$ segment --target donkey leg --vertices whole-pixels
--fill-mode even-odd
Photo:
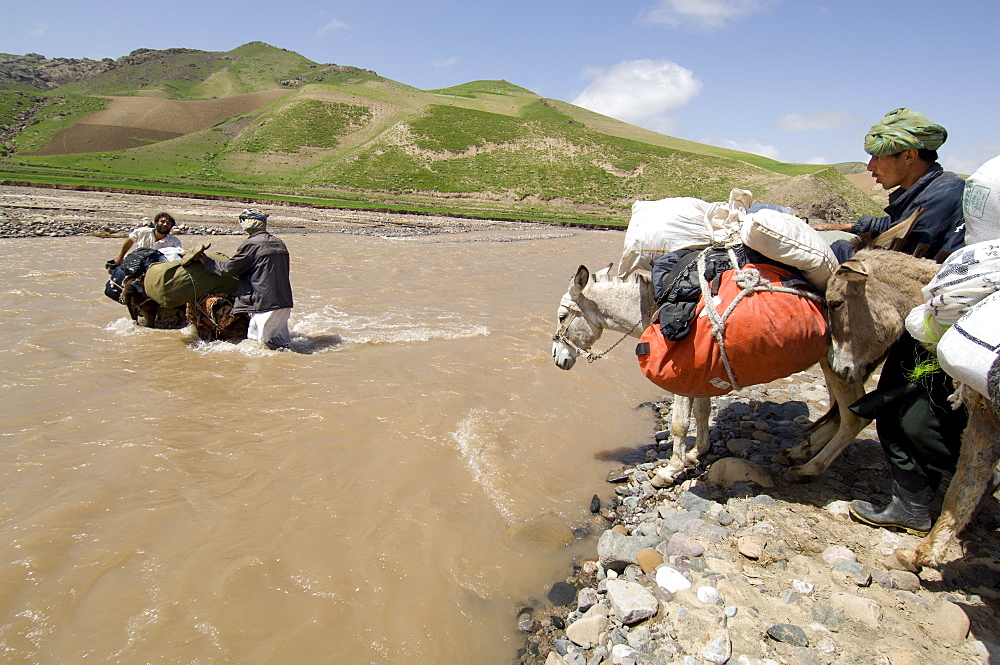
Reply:
[[[138,314],[135,320],[138,325],[151,328],[156,327],[157,319],[159,308],[156,302],[151,300],[147,300],[138,307]]]
[[[655,487],[665,487],[671,485],[676,477],[686,466],[687,455],[686,444],[693,404],[692,398],[684,396],[676,395],[672,404],[670,428],[673,448],[672,455],[666,466],[658,469],[651,481]]]
[[[811,429],[811,434],[806,440],[788,451],[787,456],[793,460],[808,460],[815,456],[836,434],[840,427],[840,404],[829,377],[833,374],[826,356],[820,360],[820,366],[824,373],[830,406],[825,414],[806,429]]]
[[[946,550],[951,541],[970,521],[979,501],[988,487],[1000,455],[1000,443],[996,440],[1000,431],[1000,419],[978,394],[969,400],[969,421],[962,438],[962,444],[956,470],[946,494],[941,515],[930,532],[916,548],[915,562],[917,566],[935,566],[943,563]]]
[[[686,458],[689,466],[696,466],[700,458],[708,452],[709,448],[709,422],[711,411],[711,398],[704,397],[692,399],[692,409],[696,425],[696,435],[695,446],[687,452]]]
[[[793,460],[809,460],[823,449],[834,437],[840,428],[840,403],[835,385],[829,377],[833,376],[835,381],[840,381],[833,372],[826,357],[820,359],[820,365],[825,377],[830,406],[825,414],[811,426],[812,431],[809,437],[797,446],[788,451],[787,456]]]
[[[826,358],[820,361],[832,399],[836,402],[839,413],[839,426],[832,438],[823,445],[822,449],[805,464],[791,469],[791,473],[800,479],[811,476],[821,476],[841,453],[871,421],[853,414],[848,407],[864,395],[864,381],[851,381],[842,379],[833,372]]]
[[[796,460],[808,460],[814,456],[833,438],[840,427],[840,414],[838,405],[834,404],[813,426],[810,436],[802,442],[787,452],[788,459]]]

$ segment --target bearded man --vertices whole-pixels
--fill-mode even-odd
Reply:
[[[109,263],[109,268],[121,264],[125,256],[133,249],[148,248],[157,250],[167,247],[182,248],[181,241],[175,236],[170,233],[176,224],[174,219],[168,212],[160,212],[155,215],[152,228],[144,226],[134,229],[123,244],[118,256]]]

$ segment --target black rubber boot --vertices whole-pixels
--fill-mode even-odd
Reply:
[[[936,487],[929,484],[928,479],[920,475],[893,469],[893,498],[885,508],[878,509],[866,501],[854,500],[849,505],[849,511],[852,517],[858,521],[872,526],[898,529],[920,537],[926,536],[932,526],[930,507],[936,493]]]

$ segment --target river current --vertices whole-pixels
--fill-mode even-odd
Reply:
[[[620,450],[651,442],[652,412],[636,406],[663,394],[641,376],[628,342],[602,361],[561,372],[549,357],[556,305],[579,263],[597,270],[621,255],[621,232],[532,228],[523,234],[500,230],[395,238],[326,233],[280,233],[292,255],[293,351],[269,351],[253,344],[200,343],[189,331],[138,329],[119,305],[103,296],[103,262],[115,255],[122,239],[85,237],[0,240],[0,359],[0,531],[0,649],[6,663],[507,664],[522,643],[516,627],[516,609],[569,574],[573,557],[594,552],[593,541],[577,540],[564,548],[551,541],[553,519],[574,528],[588,523],[591,495],[611,496],[604,478]],[[232,254],[239,237],[212,237],[213,249]]]

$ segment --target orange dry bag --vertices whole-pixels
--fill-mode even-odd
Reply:
[[[783,268],[759,263],[744,266],[758,271],[763,279],[761,286],[790,287],[803,291],[802,295],[782,291],[758,290],[745,294],[725,319],[723,341],[730,368],[738,386],[734,386],[724,364],[717,340],[712,330],[712,323],[705,311],[705,292],[697,305],[689,334],[679,341],[666,340],[661,331],[658,314],[644,332],[636,349],[640,368],[650,381],[672,393],[692,397],[722,396],[735,388],[764,383],[804,370],[820,360],[827,351],[827,328],[822,307],[805,293],[808,285]],[[734,281],[737,271],[730,269],[722,273],[716,293],[716,311],[721,315],[744,289]]]

